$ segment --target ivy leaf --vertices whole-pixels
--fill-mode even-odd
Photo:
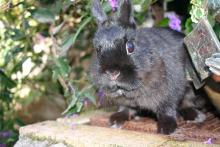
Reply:
[[[44,8],[40,8],[36,10],[33,14],[33,18],[37,20],[38,22],[43,23],[51,23],[55,21],[55,15],[48,9]]]
[[[198,8],[195,10],[195,14],[196,18],[202,18],[200,17],[204,16],[204,14],[205,14],[203,9],[199,8]]]
[[[199,6],[201,6],[203,4],[204,0],[196,0],[196,4]]]

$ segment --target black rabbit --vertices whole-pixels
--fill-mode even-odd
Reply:
[[[132,13],[132,6],[130,0],[121,0],[119,7],[118,12],[116,17],[108,18],[101,7],[99,0],[93,0],[92,12],[98,24],[98,29],[94,37],[93,43],[96,50],[92,60],[91,70],[90,72],[94,82],[97,86],[103,88],[106,92],[108,97],[115,103],[120,106],[121,106],[118,112],[114,113],[110,118],[111,124],[116,123],[122,123],[133,115],[134,115],[137,110],[149,110],[155,113],[158,121],[158,133],[168,134],[173,133],[177,126],[176,120],[178,103],[179,104],[183,98],[188,84],[185,75],[185,66],[186,52],[183,45],[183,41],[184,35],[167,28],[143,28],[137,29]]]

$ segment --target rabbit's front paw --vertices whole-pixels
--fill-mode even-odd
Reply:
[[[198,110],[194,108],[184,108],[186,109],[181,109],[180,113],[184,119],[185,120],[187,120],[187,122],[197,123],[201,123],[205,121],[206,120],[206,116],[203,112]]]
[[[174,117],[168,116],[164,114],[165,115],[158,118],[157,128],[157,132],[162,134],[166,134],[167,135],[173,133],[177,127],[176,119]]]
[[[121,127],[124,123],[124,122],[129,120],[129,114],[123,111],[119,112],[116,112],[111,115],[109,119],[109,125],[113,128],[121,128]]]

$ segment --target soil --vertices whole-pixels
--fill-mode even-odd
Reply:
[[[211,113],[207,113],[206,116],[206,120],[202,123],[195,123],[182,120],[178,120],[178,128],[173,134],[165,136],[170,138],[171,139],[184,141],[185,140],[202,142],[206,141],[211,138],[212,142],[216,144],[220,144],[220,118],[216,117],[215,115]],[[144,132],[156,134],[157,126],[156,127],[156,122],[154,119],[146,117],[142,117],[137,120],[126,121],[123,125],[121,129],[137,131],[142,132]],[[109,127],[108,124],[108,120],[109,116],[105,115],[107,116],[96,116],[90,119],[90,125],[104,127]]]

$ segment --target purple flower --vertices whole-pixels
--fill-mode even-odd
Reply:
[[[72,123],[71,125],[71,129],[74,129],[72,130],[76,129],[77,125],[76,123]]]
[[[87,108],[90,104],[90,100],[87,98],[86,98],[83,103],[84,103],[84,107]]]
[[[7,147],[6,144],[1,144],[0,142],[0,147]]]
[[[102,105],[104,103],[105,93],[103,89],[99,89],[98,93],[97,96],[98,94],[98,99],[99,105]]]
[[[167,17],[169,20],[169,27],[174,30],[179,31],[181,31],[181,21],[179,17],[174,13],[169,13],[167,16]]]
[[[75,118],[79,117],[79,115],[74,113],[75,114],[71,114],[73,115],[70,117]]]
[[[112,8],[112,10],[114,13],[117,9],[117,0],[108,0],[109,3]]]
[[[205,144],[212,144],[212,139],[210,137],[208,140],[203,142]]]
[[[45,40],[45,38],[42,34],[38,33],[37,33],[35,37],[36,37],[36,40],[40,42],[44,42]]]
[[[13,132],[11,131],[4,131],[0,132],[0,138],[8,138],[12,136],[13,134]]]

